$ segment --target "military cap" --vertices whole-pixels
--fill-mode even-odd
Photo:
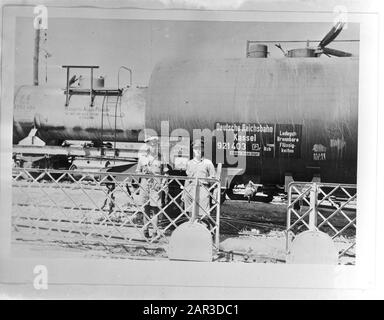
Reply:
[[[151,136],[144,139],[145,144],[146,143],[150,143],[149,144],[153,143],[157,143],[159,140],[160,139],[156,136]]]
[[[193,141],[192,146],[194,148],[203,148],[204,146],[204,142],[202,140],[198,139],[198,140]]]

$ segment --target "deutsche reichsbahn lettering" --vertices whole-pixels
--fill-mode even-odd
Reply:
[[[230,123],[217,123],[216,126],[216,130],[225,131],[237,131],[256,132],[260,132],[273,133],[273,129],[274,129],[273,125],[265,124],[247,124],[243,123],[243,124],[234,123],[228,124]]]
[[[231,155],[242,156],[247,156],[269,158],[301,158],[301,142],[302,126],[297,124],[270,124],[262,123],[258,124],[236,123],[216,123],[215,127],[217,131],[225,132],[223,136],[224,141],[217,140],[216,144],[216,148],[220,150],[224,150]]]

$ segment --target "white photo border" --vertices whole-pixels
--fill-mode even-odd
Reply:
[[[292,297],[292,290],[295,296],[308,297],[309,291],[314,296],[325,294],[333,296],[338,294],[331,289],[339,289],[346,294],[375,287],[376,277],[376,216],[378,212],[376,198],[378,117],[378,15],[373,12],[348,13],[348,21],[360,24],[359,98],[358,143],[358,206],[356,266],[283,265],[273,264],[211,263],[115,260],[107,259],[29,259],[15,258],[11,256],[11,188],[13,111],[15,55],[14,50],[16,16],[32,16],[34,6],[7,6],[2,8],[1,91],[1,134],[0,138],[1,148],[0,161],[1,165],[0,220],[0,282],[10,285],[15,284],[24,285],[25,291],[35,295],[32,285],[35,265],[45,265],[49,271],[49,283],[51,288],[56,286],[58,296],[64,286],[71,287],[76,296],[79,284],[87,292],[97,293],[103,298],[103,292],[91,289],[96,285],[114,288],[129,298],[192,298],[239,298],[248,299],[273,297],[277,292],[279,297]],[[47,2],[50,18],[63,17],[97,19],[141,19],[211,21],[320,22],[332,22],[335,14],[330,11],[301,12],[300,8],[289,12],[265,11],[260,12],[234,11],[174,10],[71,8],[56,8],[52,2]],[[51,289],[47,289],[46,295],[54,294]],[[312,289],[323,289],[321,293]]]

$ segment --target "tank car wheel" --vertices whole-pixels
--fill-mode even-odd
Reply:
[[[262,202],[269,203],[273,200],[273,195],[268,195],[267,197],[263,197],[263,198]]]

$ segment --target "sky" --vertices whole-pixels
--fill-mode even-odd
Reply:
[[[47,35],[42,34],[39,76],[41,85],[65,87],[65,71],[61,66],[66,64],[81,65],[99,65],[100,69],[95,72],[95,76],[104,76],[106,87],[117,87],[117,73],[120,66],[125,66],[133,70],[133,86],[147,86],[153,68],[160,60],[172,58],[198,59],[245,58],[246,40],[321,40],[332,27],[331,23],[308,23],[250,22],[186,21],[132,20],[67,18],[53,18],[49,20]],[[18,17],[16,21],[15,64],[15,86],[33,84],[33,67],[34,31],[32,18]],[[351,39],[359,39],[359,25],[350,23],[340,34],[336,40]],[[347,51],[359,55],[359,42],[334,42],[329,47]],[[271,57],[280,58],[283,54],[270,42],[268,48]],[[306,43],[280,43],[286,49],[305,47]],[[128,84],[130,74],[121,72],[121,84]],[[52,55],[48,58],[44,58],[44,49]]]

